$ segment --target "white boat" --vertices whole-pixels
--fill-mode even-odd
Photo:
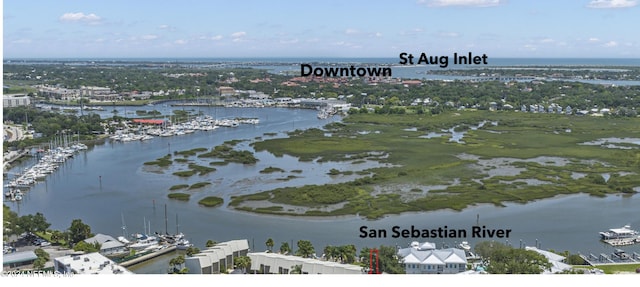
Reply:
[[[471,247],[467,241],[463,241],[457,246],[466,251],[468,251],[472,248]]]
[[[189,249],[187,248],[194,246],[188,240],[184,239],[180,239],[176,244],[176,249],[180,250],[184,250]]]
[[[639,232],[630,228],[630,225],[626,225],[620,228],[614,228],[610,229],[607,231],[603,232],[599,232],[599,234],[603,240],[613,239],[634,238],[638,236]]]
[[[136,250],[143,250],[155,245],[156,245],[160,244],[155,236],[150,236],[142,235],[136,242],[128,246],[130,248]]]

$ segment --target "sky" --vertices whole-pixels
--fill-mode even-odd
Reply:
[[[88,1],[72,0],[3,0],[3,58],[189,58],[200,57],[215,58],[296,57],[370,57],[397,58],[401,52],[439,56],[470,52],[496,58],[512,57],[521,58],[640,58],[640,35],[638,31],[640,15],[640,0],[543,0],[537,1],[515,0],[382,0],[274,1],[240,0],[233,1],[199,0],[166,1],[130,0]]]

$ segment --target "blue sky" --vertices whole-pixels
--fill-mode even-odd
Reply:
[[[485,54],[491,57],[563,57],[598,58],[619,57],[640,58],[640,35],[638,31],[640,15],[640,0],[546,0],[536,1],[514,0],[410,0],[388,1],[369,0],[337,1],[258,1],[248,0],[226,1],[184,0],[180,1],[146,0],[74,1],[4,0],[3,5],[3,58],[90,57],[365,57],[382,57],[397,58],[400,52],[418,53],[425,52],[431,55],[451,55],[455,52]]]

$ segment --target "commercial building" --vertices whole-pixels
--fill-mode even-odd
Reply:
[[[16,95],[4,95],[3,98],[3,107],[12,107],[25,106],[29,106],[31,103],[31,98],[27,96],[22,94]]]

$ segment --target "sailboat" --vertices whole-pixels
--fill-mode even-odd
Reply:
[[[175,237],[176,241],[176,249],[181,250],[185,250],[194,245],[188,241],[185,237],[183,233],[179,232],[178,216],[176,213],[176,233]]]
[[[141,234],[136,234],[132,235],[136,238],[136,240],[133,244],[129,245],[129,248],[136,250],[143,250],[157,247],[159,244],[157,237],[148,235],[150,232],[150,222],[148,223],[149,225],[149,232],[147,232],[146,227],[146,218],[145,220],[145,233]]]
[[[126,227],[123,214],[121,214],[122,221],[122,225],[123,235],[117,237],[117,240],[123,244],[127,245],[131,242],[125,238],[127,238],[126,229]]]

